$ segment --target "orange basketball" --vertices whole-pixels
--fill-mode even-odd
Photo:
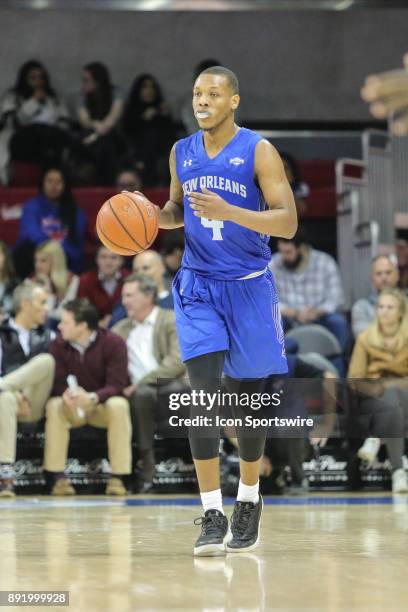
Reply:
[[[134,255],[148,249],[152,244],[157,236],[159,223],[159,215],[154,205],[143,195],[130,192],[125,192],[113,196],[103,204],[98,213],[96,221],[96,228],[99,238],[104,245],[112,251],[118,254],[128,256]]]

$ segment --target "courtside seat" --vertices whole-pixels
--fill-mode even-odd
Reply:
[[[308,325],[303,325],[290,330],[286,335],[295,339],[299,347],[299,353],[306,353],[315,352],[325,357],[330,360],[341,355],[341,347],[336,337],[328,330],[322,326],[315,324]]]
[[[322,370],[331,372],[338,377],[339,373],[335,365],[328,360],[323,354],[316,352],[308,352],[306,353],[301,353],[298,355],[301,359],[310,364]]]
[[[327,187],[316,188],[312,188],[309,195],[306,199],[307,209],[304,217],[307,219],[333,219],[336,215],[336,191],[334,186],[325,186]]]
[[[347,401],[348,395],[344,384],[338,383],[335,388],[337,409],[336,407],[336,420],[333,428],[332,435],[336,438],[341,437],[345,432],[347,413]],[[299,358],[308,363],[324,371],[328,371],[339,377],[338,371],[334,364],[321,354],[314,352],[299,353]],[[324,415],[324,407],[323,403],[325,400],[322,391],[317,398],[307,398],[306,404],[311,414],[320,415]]]
[[[42,173],[41,166],[37,164],[18,161],[15,160],[11,162],[10,169],[10,187],[28,187],[37,186],[40,180],[41,174]]]
[[[0,187],[0,239],[6,242],[9,246],[13,247],[17,240],[19,232],[19,223],[24,203],[36,195],[37,191],[35,187]],[[115,187],[86,187],[73,189],[73,194],[78,204],[86,213],[88,221],[86,236],[85,254],[87,265],[93,261],[98,241],[95,228],[96,216],[103,202],[115,195],[116,191]],[[154,188],[144,190],[146,196],[159,206],[163,206],[168,199],[168,188]],[[163,230],[159,230],[159,240],[161,234]]]
[[[335,184],[335,162],[332,160],[297,160],[301,176],[303,181],[308,184],[310,188],[318,188],[334,186]]]

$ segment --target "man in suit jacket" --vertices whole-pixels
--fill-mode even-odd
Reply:
[[[112,331],[118,334],[126,341],[128,352],[128,370],[131,384],[123,391],[130,401],[133,427],[137,440],[141,457],[142,477],[143,482],[142,490],[147,492],[152,486],[155,465],[153,445],[158,399],[158,394],[172,392],[185,388],[181,379],[185,372],[185,367],[181,361],[173,311],[163,309],[157,306],[158,294],[157,286],[152,278],[141,274],[132,274],[125,279],[122,290],[122,300],[128,316],[113,327]]]

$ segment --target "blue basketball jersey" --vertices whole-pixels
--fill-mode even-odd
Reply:
[[[215,158],[208,157],[204,144],[202,130],[176,143],[176,164],[177,174],[183,188],[184,202],[185,251],[182,266],[206,277],[221,280],[241,279],[254,274],[262,272],[270,261],[271,255],[268,245],[269,237],[229,221],[218,221],[201,218],[194,215],[188,200],[188,193],[202,191],[203,187],[218,194],[230,204],[255,211],[266,210],[266,204],[262,194],[255,182],[254,166],[256,145],[262,137],[249,129],[241,128],[232,139]]]

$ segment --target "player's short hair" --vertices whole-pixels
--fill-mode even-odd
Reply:
[[[239,82],[236,74],[229,69],[225,67],[221,66],[213,66],[204,70],[199,74],[210,74],[224,76],[227,80],[230,87],[234,95],[239,94]]]
[[[201,73],[207,69],[215,66],[219,66],[221,65],[220,61],[219,61],[215,59],[207,58],[198,63],[194,69],[194,80],[196,80]]]
[[[144,274],[137,273],[133,273],[124,278],[123,285],[135,282],[137,282],[140,292],[151,296],[153,304],[158,304],[158,289],[156,284],[153,278]]]
[[[99,318],[99,313],[93,304],[86,298],[76,298],[76,299],[69,301],[63,306],[63,310],[72,313],[74,319],[76,324],[82,323],[86,323],[89,329],[93,331],[98,330]]]

